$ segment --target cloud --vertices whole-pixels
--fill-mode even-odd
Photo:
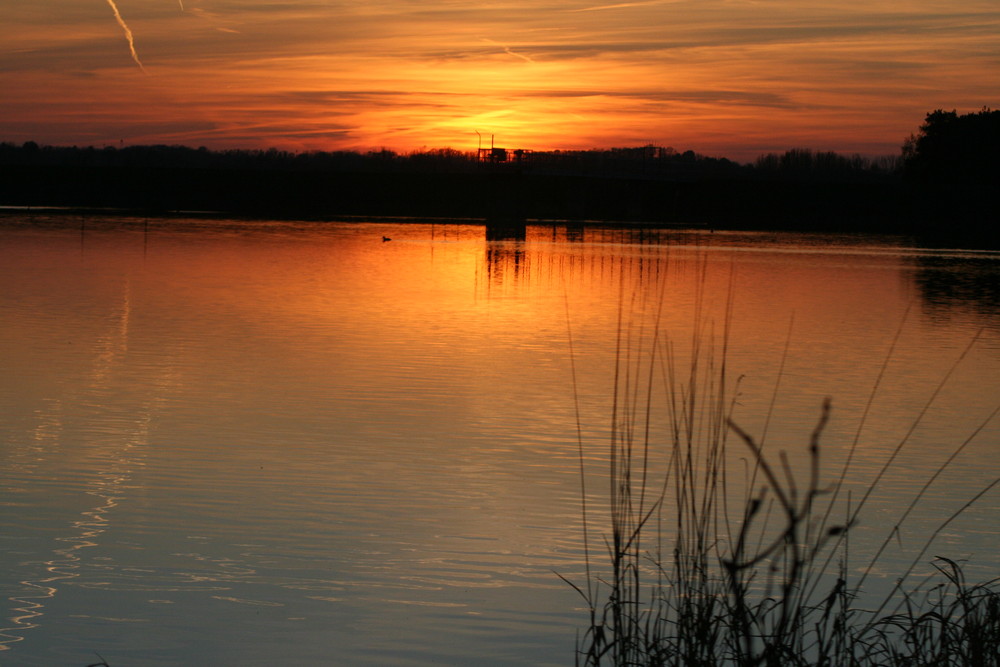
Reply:
[[[571,12],[580,12],[601,11],[639,7],[664,4],[664,0],[650,0],[642,2],[629,2],[580,8],[567,10]]]
[[[540,148],[579,140],[606,145],[638,136],[696,150],[725,142],[777,150],[793,145],[821,147],[899,142],[935,107],[975,109],[1000,105],[994,81],[1000,78],[1000,11],[995,0],[967,0],[951,5],[935,0],[877,4],[867,0],[546,0],[490,0],[478,4],[451,0],[385,0],[363,3],[334,0],[182,0],[125,4],[126,0],[108,0],[136,66],[145,71],[129,26],[136,27],[143,58],[156,64],[156,77],[135,79],[132,69],[108,67],[120,45],[100,4],[68,0],[49,0],[14,4],[0,27],[0,86],[20,94],[0,100],[0,126],[28,134],[0,138],[45,141],[47,127],[91,137],[115,125],[114,139],[136,135],[155,141],[153,133],[177,120],[195,132],[175,131],[165,139],[267,144],[334,148],[364,144],[402,150],[415,146],[468,142],[473,127],[496,132],[509,145]]]

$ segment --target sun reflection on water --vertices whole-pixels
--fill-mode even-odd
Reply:
[[[489,234],[483,224],[190,221],[97,223],[67,228],[20,227],[0,238],[0,304],[7,326],[0,332],[11,389],[1,391],[6,488],[4,558],[12,564],[2,642],[15,655],[43,661],[46,643],[68,652],[76,632],[141,664],[158,650],[175,663],[208,653],[220,663],[289,656],[308,664],[334,652],[351,662],[463,661],[435,638],[458,636],[479,655],[518,646],[512,664],[566,664],[580,615],[576,595],[551,572],[573,577],[583,572],[574,392],[578,396],[594,517],[602,512],[616,341],[621,330],[635,358],[651,350],[654,317],[680,365],[698,334],[718,344],[728,307],[733,331],[727,363],[743,377],[733,401],[741,427],[758,434],[775,385],[780,385],[767,440],[792,452],[807,439],[825,395],[834,396],[834,413],[824,446],[831,463],[843,456],[889,343],[908,307],[931,293],[934,309],[912,308],[857,458],[860,476],[872,475],[972,332],[986,326],[982,337],[881,494],[877,525],[948,452],[955,435],[992,409],[1000,366],[1000,315],[987,302],[946,304],[941,270],[900,241],[600,227],[580,224],[527,225]],[[939,489],[934,504],[955,503],[964,486],[991,475],[989,452],[1000,436],[993,423]],[[984,554],[997,538],[988,507],[946,537],[948,546]],[[578,381],[574,390],[569,372],[568,325],[572,326]],[[667,438],[670,425],[656,423],[652,435]],[[774,377],[790,339],[781,383]]]

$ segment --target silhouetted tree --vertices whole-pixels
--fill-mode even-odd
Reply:
[[[774,153],[759,156],[753,165],[758,175],[770,178],[822,181],[873,181],[895,176],[898,171],[897,160],[889,156],[870,158],[855,154],[847,156],[832,152],[815,152],[809,149],[796,148],[779,155]]]
[[[978,112],[959,116],[956,111],[937,110],[928,114],[917,135],[913,135],[904,143],[903,152],[909,177],[918,178],[931,173],[935,180],[985,182],[990,171],[996,171],[997,152],[1000,147],[1000,110],[983,109]]]
[[[927,115],[917,134],[910,137],[903,145],[904,176],[911,189],[913,198],[920,210],[931,214],[934,219],[947,222],[949,226],[967,231],[985,232],[993,237],[997,236],[1000,188],[1000,111],[983,107],[981,111],[963,115],[953,111],[936,110]]]

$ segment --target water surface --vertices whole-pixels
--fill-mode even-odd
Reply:
[[[0,228],[0,523],[0,647],[5,665],[88,664],[97,651],[112,664],[572,664],[575,633],[587,622],[580,598],[554,572],[578,579],[583,571],[576,397],[595,523],[600,521],[617,350],[628,350],[637,369],[660,333],[683,368],[695,339],[718,360],[726,329],[735,420],[776,449],[801,452],[827,395],[835,408],[823,445],[831,466],[845,457],[876,380],[879,386],[857,448],[852,478],[863,488],[903,438],[909,440],[880,484],[855,550],[876,544],[914,493],[1000,403],[1000,255],[987,252],[921,249],[906,238],[529,226],[524,237],[488,239],[483,225],[260,222],[8,216]],[[875,574],[892,582],[934,528],[999,473],[1000,425],[989,421],[935,485]],[[994,577],[1000,545],[995,519],[1000,497],[994,491],[942,532],[930,553],[970,559],[970,573]],[[656,409],[651,433],[665,439],[669,426]],[[918,427],[906,435],[937,390]]]

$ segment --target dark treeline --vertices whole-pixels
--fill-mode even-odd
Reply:
[[[850,156],[799,149],[761,156],[751,165],[742,165],[725,158],[707,157],[691,151],[678,152],[671,147],[647,146],[611,149],[536,151],[484,149],[481,156],[475,151],[464,152],[445,148],[401,154],[386,150],[363,153],[347,151],[294,153],[275,149],[259,150],[218,150],[163,145],[115,147],[78,147],[40,146],[33,141],[18,145],[0,142],[0,166],[45,166],[221,169],[309,171],[418,172],[436,171],[469,172],[481,169],[484,164],[531,174],[555,173],[678,179],[749,177],[755,174],[767,177],[820,178],[845,178],[849,180],[871,180],[896,173],[900,158],[889,156],[875,160],[857,155]]]
[[[899,175],[903,165],[902,156],[885,156],[877,158],[870,158],[859,155],[846,156],[833,152],[815,152],[808,149],[793,149],[781,154],[770,153],[757,158],[754,164],[755,171],[759,176],[800,180],[830,180],[875,182],[894,179]]]
[[[989,237],[996,232],[997,141],[1000,113],[985,109],[975,114],[935,111],[901,147],[900,155],[875,158],[799,149],[764,155],[749,165],[658,146],[596,150],[534,152],[493,148],[477,152],[442,149],[401,154],[390,151],[293,153],[279,150],[213,150],[180,146],[62,147],[0,143],[0,205],[119,208],[166,212],[200,210],[252,216],[322,217],[377,215],[482,218],[496,217],[622,221],[738,227],[777,227],[807,229],[925,231],[956,230]]]
[[[447,149],[400,154],[389,151],[292,153],[273,149],[216,151],[179,146],[55,147],[28,144],[0,144],[0,204],[29,206],[114,207],[169,211],[212,210],[245,215],[291,216],[382,215],[457,217],[521,216],[544,219],[585,219],[723,225],[785,224],[792,217],[828,217],[848,202],[872,199],[872,189],[899,181],[895,172],[879,162],[800,150],[764,157],[751,165],[655,146],[601,150],[534,152],[497,149],[480,154]]]
[[[985,108],[978,112],[964,115],[938,110],[927,115],[924,124],[905,143],[902,150],[904,163],[903,174],[912,205],[933,223],[932,231],[948,236],[959,234],[974,239],[984,236],[1000,247],[1000,111]]]

